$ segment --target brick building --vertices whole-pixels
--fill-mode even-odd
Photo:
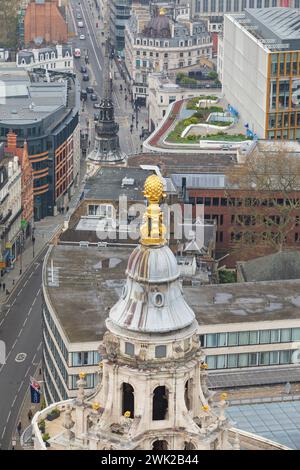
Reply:
[[[63,11],[59,5],[59,0],[45,0],[42,2],[38,2],[35,0],[31,0],[27,7],[24,20],[24,41],[26,47],[34,45],[65,44],[68,40],[68,29],[67,24],[63,15]]]
[[[33,178],[33,171],[28,152],[28,146],[26,140],[24,143],[24,148],[17,148],[17,136],[14,132],[9,132],[7,136],[7,145],[5,149],[5,153],[18,157],[21,168],[21,194],[22,216],[22,227],[25,233],[24,234],[28,235],[31,231],[34,213]]]

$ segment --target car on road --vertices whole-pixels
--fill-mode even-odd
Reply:
[[[84,26],[83,22],[81,21],[78,22],[78,27],[81,28],[85,27]]]
[[[85,40],[85,35],[83,34],[80,35],[80,40]]]
[[[81,73],[86,74],[87,72],[87,68],[86,67],[82,65],[80,69]]]
[[[95,110],[96,109],[100,109],[101,105],[100,103],[96,102],[95,102],[93,106]]]
[[[98,100],[98,96],[97,95],[93,93],[93,94],[90,95],[91,101],[97,101]]]
[[[94,93],[94,91],[93,87],[87,87],[86,89],[87,93],[92,94]]]
[[[98,121],[99,119],[99,113],[94,113],[94,121]]]
[[[88,96],[86,90],[81,90],[80,99],[84,101],[86,101]]]
[[[83,81],[89,81],[89,75],[87,74],[83,74],[83,78],[82,76]]]

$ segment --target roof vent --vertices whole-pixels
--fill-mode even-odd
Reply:
[[[135,182],[134,178],[130,178],[124,177],[122,180],[122,187],[127,186],[133,186]]]

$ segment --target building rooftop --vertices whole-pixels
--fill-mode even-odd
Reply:
[[[63,110],[68,107],[68,94],[75,93],[75,84],[68,93],[68,85],[71,85],[72,80],[57,81],[62,76],[59,74],[55,75],[51,75],[52,81],[46,84],[46,80],[44,73],[30,73],[18,68],[6,67],[0,70],[0,80],[2,84],[0,88],[0,97],[1,103],[5,102],[5,106],[1,106],[0,113],[0,121],[9,125],[12,122],[18,125],[34,123],[43,119],[60,109]]]
[[[282,7],[276,7],[274,8],[246,9],[242,15],[233,15],[237,21],[241,24],[265,46],[270,49],[299,50],[300,48],[300,14],[299,9]]]
[[[96,342],[101,340],[106,330],[105,321],[108,316],[110,308],[119,300],[126,277],[127,262],[133,248],[120,245],[109,245],[105,248],[60,244],[52,248],[45,262],[44,269],[44,293],[52,305],[64,331],[70,342]],[[300,319],[299,309],[300,305],[300,280],[286,281],[200,286],[184,286],[184,295],[188,304],[194,311],[201,330],[201,325],[216,325],[220,324],[295,319]]]
[[[202,286],[196,288],[192,287],[185,287],[185,294],[190,306],[194,311],[201,329],[201,325],[216,325],[220,324],[283,320],[300,319],[300,297],[299,293],[300,285],[300,279],[282,282],[282,281],[239,283]]]
[[[245,282],[257,281],[282,280],[300,279],[300,251],[284,251],[254,259],[246,262],[239,262],[239,270]]]
[[[149,170],[144,170],[140,168],[110,167],[102,167],[97,173],[96,175],[88,179],[87,180],[84,191],[84,199],[103,200],[117,200],[121,195],[125,195],[129,201],[144,201],[143,188],[144,190],[144,183],[149,174]]]

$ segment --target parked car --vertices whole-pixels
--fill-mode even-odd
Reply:
[[[86,67],[82,65],[80,71],[82,72],[80,73],[86,74],[87,72],[87,68]]]
[[[83,78],[83,81],[89,81],[89,75],[88,74],[84,74],[82,78]]]
[[[95,102],[93,106],[95,110],[96,109],[100,109],[101,105],[100,103]]]
[[[94,92],[94,91],[93,87],[87,87],[86,90],[88,94],[93,94]]]
[[[91,101],[97,101],[98,99],[97,95],[93,93],[94,94],[91,94],[90,98],[91,96]]]

